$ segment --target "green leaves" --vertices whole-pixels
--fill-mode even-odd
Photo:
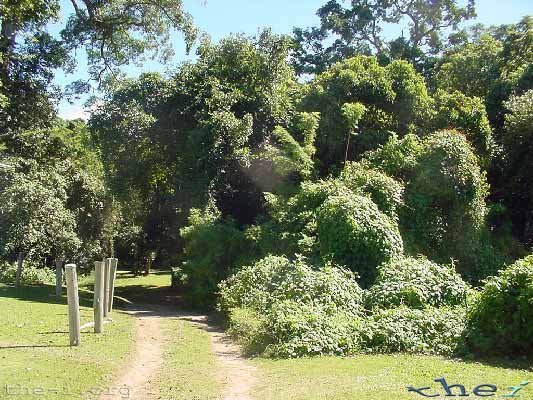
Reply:
[[[497,277],[490,278],[486,283],[479,296],[469,309],[468,316],[468,328],[466,340],[467,350],[479,354],[484,354],[512,356],[530,356],[533,351],[533,300],[533,256],[528,256],[501,271]]]
[[[269,145],[265,145],[265,150],[261,157],[273,163],[275,171],[282,177],[286,178],[295,173],[299,173],[301,178],[306,179],[310,178],[314,171],[314,167],[313,156],[316,150],[314,143],[314,139],[316,135],[316,130],[318,126],[318,116],[314,117],[310,114],[303,113],[300,120],[302,129],[307,129],[302,132],[304,144],[300,144],[285,128],[279,126],[274,129],[273,136],[276,142],[277,146]],[[305,117],[311,119],[311,121],[305,121]]]
[[[377,266],[403,255],[403,242],[396,223],[386,215],[380,212],[376,205],[368,198],[354,194],[350,196],[342,195],[329,197],[318,210],[317,229],[321,254],[326,259],[330,259],[355,271],[360,277],[360,282],[363,287],[368,287],[373,282]]]
[[[170,35],[173,30],[178,30],[184,34],[188,51],[198,36],[198,30],[193,26],[191,16],[183,10],[182,0],[152,0],[140,2],[133,0],[117,0],[102,2],[91,0],[72,0],[75,10],[62,33],[63,40],[72,48],[82,47],[86,49],[91,74],[94,79],[101,80],[104,73],[116,74],[117,68],[135,61],[142,61],[142,56],[149,55],[164,62],[169,60],[173,53],[170,41]]]
[[[330,354],[348,354],[356,350],[357,344],[350,336],[352,321],[361,315],[362,291],[356,283],[354,274],[346,270],[328,265],[317,270],[307,265],[303,259],[292,261],[285,257],[268,256],[251,265],[242,269],[220,285],[220,309],[230,317],[230,331],[237,335],[248,345],[248,349],[278,357],[293,357]],[[242,330],[243,326],[252,327],[249,331]]]
[[[404,305],[411,308],[420,308],[465,305],[468,291],[468,286],[455,271],[454,266],[442,266],[432,262],[423,257],[416,258],[405,258],[384,264],[378,268],[378,274],[374,284],[367,293],[366,300],[367,306],[371,309],[383,309],[392,308]]]
[[[460,307],[450,308],[436,308],[430,307],[423,310],[399,307],[397,308],[378,311],[363,324],[360,331],[362,345],[368,348],[370,352],[383,353],[406,352],[408,353],[453,355],[459,348],[465,327],[465,309]]]
[[[435,113],[430,124],[433,129],[443,129],[454,128],[463,133],[467,138],[476,151],[484,169],[488,168],[495,151],[495,145],[492,132],[486,112],[484,103],[477,97],[471,98],[458,91],[448,93],[442,90],[437,90],[434,96],[435,104]]]
[[[352,131],[356,131],[360,120],[366,111],[366,107],[360,103],[346,103],[341,108],[343,116],[344,116],[347,122],[349,127]]]
[[[58,123],[53,129],[26,131],[8,141],[10,156],[3,161],[10,167],[2,170],[0,181],[0,196],[2,200],[0,207],[0,254],[9,259],[15,257],[17,252],[23,252],[29,257],[40,261],[45,257],[59,257],[74,261],[83,267],[87,264],[87,259],[100,256],[103,222],[104,185],[101,164],[89,144],[85,125],[81,123]]]
[[[305,111],[321,112],[321,119],[317,134],[317,155],[323,165],[322,169],[327,173],[340,166],[342,161],[357,159],[364,151],[373,150],[386,141],[392,130],[402,135],[412,131],[416,132],[419,126],[424,125],[431,114],[431,100],[428,95],[423,77],[417,73],[408,62],[396,61],[383,68],[375,57],[357,56],[338,63],[319,75],[309,84],[301,106]],[[361,132],[356,137],[349,137],[353,132]],[[347,137],[351,139],[348,144]]]
[[[45,171],[35,169],[29,173],[15,172],[2,182],[3,189],[0,193],[0,224],[3,228],[0,234],[0,246],[3,256],[9,257],[19,252],[25,253],[31,258],[38,259],[51,254],[72,257],[79,247],[80,242],[76,234],[76,221],[73,214],[66,206],[67,195],[66,191],[67,183],[62,175],[56,171],[51,170]]]

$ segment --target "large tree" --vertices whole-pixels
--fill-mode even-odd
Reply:
[[[0,2],[0,137],[15,134],[20,130],[51,127],[54,120],[54,101],[59,95],[58,89],[51,85],[57,67],[71,71],[75,63],[71,55],[73,50],[83,49],[87,54],[91,78],[101,82],[106,74],[116,75],[119,67],[141,59],[146,55],[157,57],[164,61],[168,60],[172,53],[170,34],[174,29],[183,32],[189,49],[198,34],[193,26],[189,15],[183,11],[182,0],[147,0],[143,1],[129,0],[70,0],[72,14],[68,17],[59,37],[52,36],[48,29],[51,23],[64,21],[59,18],[60,12],[67,15],[71,10],[58,0],[8,0]],[[89,82],[77,82],[71,87],[77,91],[89,88]]]
[[[215,45],[205,40],[198,50],[198,62],[185,64],[170,78],[149,74],[117,84],[97,108],[90,121],[93,133],[101,148],[113,191],[145,235],[140,238],[140,251],[159,249],[175,253],[179,251],[179,228],[186,223],[189,209],[194,206],[203,207],[211,196],[224,216],[233,216],[241,225],[252,222],[261,210],[264,177],[262,168],[254,168],[255,155],[259,154],[268,141],[277,125],[287,126],[293,110],[293,97],[298,90],[294,75],[286,61],[289,44],[288,39],[265,32],[254,40],[239,36],[228,38]]]
[[[407,59],[423,68],[427,60],[426,54],[437,54],[442,50],[442,46],[447,33],[458,28],[460,23],[475,16],[474,0],[469,0],[465,7],[461,7],[456,0],[437,0],[431,1],[409,0],[351,0],[347,6],[344,1],[330,0],[316,12],[320,18],[320,26],[307,29],[295,28],[294,33],[296,45],[294,56],[294,63],[299,73],[314,73],[323,71],[335,62],[357,54],[375,54],[384,59],[396,58]],[[387,24],[396,24],[405,25],[408,32],[393,40],[389,40],[383,33]]]

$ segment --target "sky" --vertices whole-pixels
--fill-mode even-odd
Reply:
[[[214,41],[233,33],[244,33],[250,35],[254,35],[262,29],[269,27],[276,33],[289,35],[294,27],[318,26],[319,20],[315,13],[321,6],[325,4],[327,0],[184,0],[184,7],[192,16],[197,27],[211,36]],[[476,11],[478,16],[475,21],[469,23],[481,23],[489,25],[516,23],[524,16],[533,14],[533,2],[529,0],[476,0]],[[85,96],[71,104],[65,100],[59,104],[59,115],[64,119],[86,118],[88,114],[84,108]],[[79,79],[87,79],[86,61],[82,51],[76,55],[79,64],[73,74],[66,75],[59,70],[56,77],[56,84],[63,87],[69,83]],[[141,72],[154,71],[164,72],[166,67],[156,62],[148,61],[139,67],[129,66],[123,71],[130,76],[138,76]],[[173,43],[176,53],[172,65],[176,65],[183,61],[193,59],[194,55],[186,56],[182,37],[178,33],[173,36]],[[69,0],[61,0],[62,10],[62,17],[67,17],[72,10]],[[51,31],[59,32],[61,24],[57,24],[51,27]],[[390,31],[391,36],[397,33]]]

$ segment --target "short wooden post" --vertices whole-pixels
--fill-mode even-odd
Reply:
[[[109,309],[109,298],[110,276],[110,270],[111,258],[107,258],[105,261],[104,266],[104,317],[108,317]]]
[[[72,264],[68,264],[65,268],[66,281],[67,285],[68,308],[69,322],[69,326],[70,346],[79,346],[81,342],[80,323],[79,298],[78,293],[78,287],[76,265]]]
[[[109,296],[109,304],[108,306],[109,314],[111,314],[113,310],[114,294],[116,275],[117,268],[118,264],[118,259],[114,258],[112,260],[111,258],[110,271]]]
[[[56,259],[56,295],[57,297],[61,297],[62,291],[62,280],[63,282],[62,270],[63,260],[59,259]]]
[[[94,333],[103,333],[104,311],[104,262],[95,262],[95,271],[94,294]]]

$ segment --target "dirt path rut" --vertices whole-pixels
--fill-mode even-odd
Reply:
[[[151,383],[163,366],[164,356],[169,339],[161,329],[161,319],[167,317],[177,317],[195,325],[209,334],[212,345],[212,349],[219,363],[217,376],[222,386],[222,400],[252,400],[251,391],[256,381],[256,371],[241,354],[239,347],[232,342],[225,333],[209,323],[207,316],[203,315],[184,315],[166,308],[144,307],[137,307],[136,309],[125,311],[136,318],[136,329],[135,350],[132,358],[123,371],[110,387],[112,390],[100,396],[98,400],[122,400],[126,398],[130,400],[154,400],[160,398]]]

